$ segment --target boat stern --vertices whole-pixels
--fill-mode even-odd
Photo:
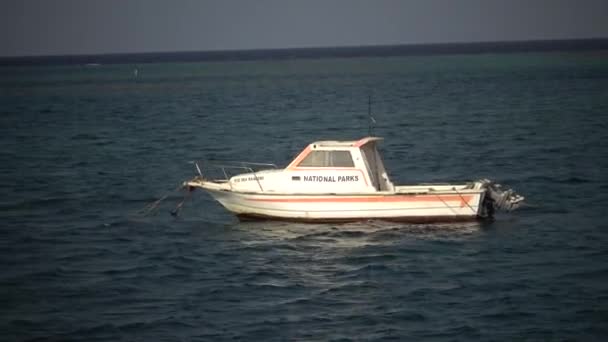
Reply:
[[[475,188],[485,190],[483,194],[481,217],[487,218],[491,218],[497,210],[509,212],[517,209],[523,205],[525,197],[518,194],[512,189],[504,189],[501,184],[495,183],[487,179],[483,179],[475,182]]]

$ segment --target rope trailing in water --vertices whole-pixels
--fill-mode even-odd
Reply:
[[[153,202],[148,204],[138,211],[136,213],[137,216],[144,216],[142,217],[153,215],[157,213],[159,209],[162,202],[172,194],[184,188],[184,187],[185,186],[181,185],[175,189],[165,193],[162,197],[157,200]]]
[[[190,186],[182,186],[181,189],[187,188],[188,192],[185,195],[181,202],[179,203],[178,204],[175,209],[170,212],[172,216],[177,217],[186,200],[190,198],[191,194],[195,189],[194,187]]]

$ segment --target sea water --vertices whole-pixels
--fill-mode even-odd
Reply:
[[[608,52],[604,51],[560,52],[333,58],[101,65],[5,66],[0,68],[0,264],[0,330],[3,340],[226,340],[370,340],[381,339],[446,341],[459,340],[604,340],[608,335],[608,228],[605,215],[608,205]],[[183,196],[177,192],[162,202],[156,215],[133,215],[195,174],[191,160],[273,162],[283,167],[312,140],[356,139],[369,134],[368,99],[371,95],[374,134],[385,138],[382,148],[388,173],[396,185],[489,178],[513,187],[526,198],[527,205],[517,212],[497,215],[495,222],[423,225],[370,222],[313,225],[273,222],[240,222],[203,192],[194,193],[177,218],[168,214]]]

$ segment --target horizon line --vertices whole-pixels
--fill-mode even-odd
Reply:
[[[105,59],[105,64],[172,62],[219,61],[228,61],[270,59],[287,59],[333,57],[350,57],[414,55],[459,53],[472,54],[498,52],[535,52],[564,50],[562,51],[601,49],[608,49],[608,37],[594,37],[592,38],[515,40],[430,43],[416,43],[353,45],[297,47],[241,49],[185,50],[171,51],[123,52],[80,54],[65,54],[0,56],[0,65],[72,64],[87,64],[101,62],[100,59]]]

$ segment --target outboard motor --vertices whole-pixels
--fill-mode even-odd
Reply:
[[[497,210],[501,210],[509,212],[518,208],[522,205],[525,198],[511,189],[503,190],[501,184],[496,184],[487,179],[478,181],[482,184],[481,188],[485,188],[486,192],[483,205],[484,205],[485,217],[493,217],[494,212]]]

